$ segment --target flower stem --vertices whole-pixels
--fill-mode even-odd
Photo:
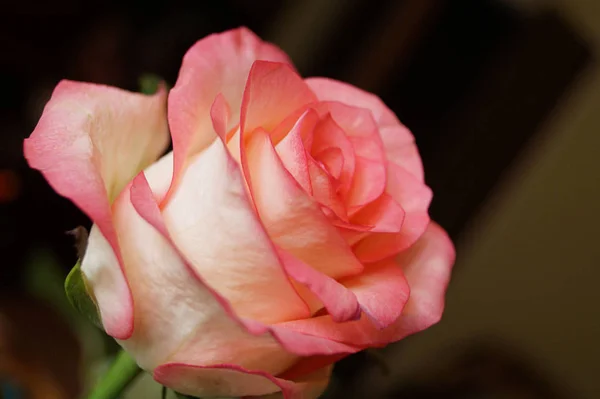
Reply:
[[[115,399],[134,379],[141,371],[134,359],[129,356],[125,351],[121,350],[116,357],[109,369],[100,379],[96,384],[87,397],[87,399]]]

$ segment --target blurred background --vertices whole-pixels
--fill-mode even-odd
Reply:
[[[210,33],[244,25],[286,50],[304,76],[325,76],[347,81],[379,95],[414,133],[424,161],[427,182],[435,193],[430,214],[451,233],[459,253],[442,322],[429,330],[378,351],[358,354],[337,364],[328,398],[535,398],[600,399],[600,211],[600,63],[600,0],[230,0],[185,2],[177,1],[17,1],[4,2],[0,16],[0,357],[0,399],[75,399],[106,365],[105,357],[116,349],[113,343],[71,311],[62,291],[62,281],[77,259],[72,238],[64,232],[89,223],[76,207],[53,192],[37,172],[28,169],[22,155],[22,140],[31,133],[55,84],[64,78],[109,84],[138,91],[140,76],[151,72],[174,84],[183,53],[197,40]],[[144,377],[126,394],[126,398],[160,398],[160,387]]]

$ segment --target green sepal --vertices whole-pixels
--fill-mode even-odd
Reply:
[[[75,265],[65,279],[65,292],[68,299],[72,306],[96,326],[101,329],[103,328],[99,314],[99,311],[92,294],[88,287],[85,277],[81,270],[80,261]]]
[[[147,73],[141,75],[138,81],[140,89],[140,92],[147,95],[151,95],[155,94],[158,90],[161,84],[164,84],[164,80],[159,76],[151,73]]]

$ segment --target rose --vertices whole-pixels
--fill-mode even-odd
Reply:
[[[263,42],[244,28],[200,39],[186,54],[176,84],[168,95],[163,87],[152,97],[98,85],[65,81],[58,84],[34,132],[25,143],[25,154],[31,166],[41,171],[56,191],[78,205],[94,222],[81,268],[106,330],[159,382],[182,393],[201,397],[230,396],[317,397],[327,384],[332,362],[362,349],[381,346],[433,325],[441,317],[444,295],[454,257],[453,247],[443,230],[430,221],[427,211],[432,194],[424,183],[421,162],[412,135],[377,97],[340,82],[321,78],[301,79],[280,49]],[[169,143],[169,130],[174,150],[159,159]]]

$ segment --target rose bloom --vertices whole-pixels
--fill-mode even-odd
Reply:
[[[432,194],[424,182],[422,165],[412,134],[377,97],[344,83],[324,78],[302,79],[282,51],[242,28],[200,39],[185,55],[175,87],[168,93],[163,87],[152,97],[100,85],[67,81],[59,82],[31,137],[25,141],[25,155],[31,166],[41,171],[52,187],[83,210],[94,222],[81,268],[106,332],[115,338],[158,382],[181,393],[201,397],[316,398],[326,388],[333,362],[363,349],[382,346],[429,327],[440,319],[455,251],[446,233],[429,219],[428,208]],[[163,156],[171,140],[174,150]]]

